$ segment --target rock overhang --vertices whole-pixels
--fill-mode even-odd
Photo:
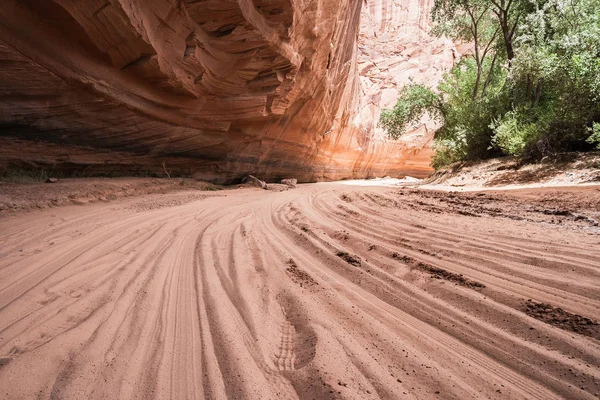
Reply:
[[[361,28],[362,1],[348,0],[144,0],[61,0],[43,1],[7,1],[0,11],[0,57],[4,66],[0,71],[0,116],[2,149],[0,159],[4,166],[22,165],[86,171],[90,174],[117,170],[122,172],[143,171],[160,174],[164,162],[178,173],[214,181],[231,182],[251,172],[270,180],[293,175],[303,181],[404,174],[421,176],[428,173],[430,152],[427,140],[415,147],[377,137],[359,118],[364,112],[365,85],[360,81],[358,41],[364,40]],[[390,7],[385,0],[373,1],[376,7]]]

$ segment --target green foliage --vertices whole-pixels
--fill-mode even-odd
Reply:
[[[433,33],[438,36],[446,36],[451,38],[456,41],[467,43],[473,42],[476,38],[481,41],[485,39],[490,39],[496,27],[493,20],[493,15],[490,11],[490,0],[435,0],[432,12],[432,19],[435,24],[433,29]],[[472,23],[474,18],[477,22],[477,33]]]
[[[536,145],[540,146],[544,144],[543,138],[554,116],[552,112],[548,110],[543,110],[544,112],[526,107],[521,107],[510,111],[506,113],[501,117],[492,122],[490,126],[494,133],[492,140],[492,145],[502,150],[504,154],[509,154],[518,157],[523,157],[529,154],[538,152],[543,153],[542,149],[535,148]]]
[[[468,58],[463,60],[445,76],[438,86],[439,95],[445,111],[443,124],[436,134],[436,140],[445,142],[443,147],[452,149],[454,156],[453,161],[479,159],[487,156],[494,151],[489,150],[492,133],[490,126],[495,116],[506,106],[507,98],[501,90],[505,80],[505,76],[499,68],[494,69],[485,94],[474,98],[472,94],[477,83],[477,66],[475,60]],[[491,67],[486,63],[485,68]]]
[[[463,159],[462,155],[464,151],[465,143],[458,140],[436,140],[433,145],[433,149],[436,150],[432,160],[432,165],[436,170],[446,165],[448,165]]]
[[[590,125],[600,117],[600,45],[597,39],[600,34],[600,16],[597,10],[600,5],[599,0],[548,0],[543,2],[536,2],[537,7],[523,18],[522,33],[517,39],[518,53],[512,65],[508,89],[513,94],[513,107],[506,112],[507,121],[512,117],[523,132],[513,132],[514,141],[524,140],[523,147],[517,146],[504,147],[499,143],[506,143],[506,125],[497,125],[496,142],[505,153],[521,156],[533,157],[564,150],[585,149]]]
[[[472,0],[435,0],[432,16],[435,24],[434,33],[448,36],[457,41],[472,44],[472,48],[454,68],[447,73],[434,92],[420,85],[410,85],[402,91],[397,105],[391,110],[383,111],[381,124],[392,138],[398,138],[426,112],[433,113],[442,124],[435,137],[436,156],[432,162],[435,168],[449,163],[506,154],[524,158],[537,157],[558,151],[600,148],[600,39],[600,0],[514,0],[510,1]]]
[[[596,146],[596,149],[600,150],[600,123],[594,123],[592,128],[588,128],[591,133],[591,135],[586,139],[587,143],[591,144]]]
[[[398,139],[406,132],[407,128],[418,122],[425,113],[428,112],[437,117],[440,111],[436,108],[437,96],[432,90],[423,85],[409,84],[402,89],[395,107],[391,110],[387,109],[382,110],[379,126],[385,128],[388,134],[391,138]]]

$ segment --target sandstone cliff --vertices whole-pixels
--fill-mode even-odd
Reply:
[[[5,0],[0,10],[0,162],[4,166],[48,167],[82,173],[161,173],[163,163],[176,172],[217,181],[232,181],[249,172],[271,179],[292,175],[304,181],[375,175],[427,174],[430,152],[426,145],[431,132],[401,143],[385,141],[374,127],[380,107],[393,104],[396,88],[413,75],[425,80],[435,79],[452,58],[446,43],[428,38],[428,12],[431,0],[386,1],[326,0]],[[432,49],[436,56],[425,55]]]
[[[360,120],[364,130],[377,139],[382,139],[385,135],[382,129],[377,127],[381,109],[394,107],[400,89],[411,81],[435,88],[444,73],[451,68],[455,60],[459,56],[453,43],[448,39],[431,37],[430,13],[434,0],[371,0],[364,5],[361,18],[360,34],[358,44],[359,51],[358,62],[361,89]],[[429,119],[425,118],[401,139],[405,145],[414,149],[425,148],[430,142],[437,125]]]

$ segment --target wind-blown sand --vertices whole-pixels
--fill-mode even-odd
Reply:
[[[600,266],[600,191],[597,187],[461,193],[382,187],[359,187],[339,184],[308,184],[280,193],[251,189],[237,189],[195,197],[188,192],[116,200],[111,203],[69,206],[0,218],[0,397],[8,399],[151,399],[211,398],[216,399],[401,399],[405,398],[514,399],[596,398],[600,392]]]

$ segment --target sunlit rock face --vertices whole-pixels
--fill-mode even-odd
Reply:
[[[45,168],[88,174],[105,173],[163,173],[164,169],[213,181],[231,182],[250,172],[269,180],[291,175],[303,181],[389,175],[427,175],[430,153],[426,146],[430,132],[406,143],[387,142],[374,127],[381,106],[394,104],[396,90],[412,75],[418,80],[433,81],[452,60],[451,47],[427,36],[429,0],[382,1],[326,0],[4,0],[0,12],[0,166]]]
[[[363,6],[358,46],[359,50],[358,59],[361,92],[360,121],[365,132],[377,139],[385,137],[383,129],[376,127],[382,108],[393,108],[401,88],[412,81],[435,88],[445,72],[451,68],[458,56],[454,44],[448,39],[435,37],[430,34],[431,26],[430,13],[435,0],[370,0]],[[414,160],[418,165],[423,159],[422,154],[430,154],[429,147],[437,124],[426,117],[418,124],[410,129],[401,140],[405,147],[411,149],[411,153],[420,156]],[[412,158],[407,154],[407,163]]]

